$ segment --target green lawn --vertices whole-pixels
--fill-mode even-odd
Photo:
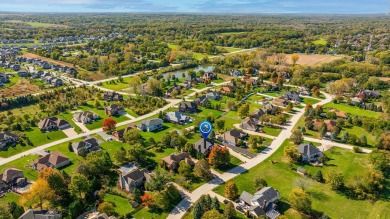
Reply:
[[[331,103],[325,104],[324,107],[330,108],[334,108],[347,113],[354,115],[366,117],[374,118],[378,118],[382,115],[381,114],[380,112],[375,112],[367,110],[361,109],[357,107],[341,103],[340,104],[336,104],[332,102]]]
[[[38,176],[38,172],[30,168],[26,167],[26,165],[28,165],[38,158],[38,155],[28,155],[10,162],[5,165],[0,166],[0,172],[3,172],[5,169],[10,168],[16,168],[22,170],[23,170],[24,176],[29,179],[34,181],[36,180]],[[0,200],[1,202],[1,198]]]
[[[364,135],[366,136],[368,145],[372,147],[375,141],[375,137],[371,132],[367,132],[366,130],[361,127],[356,126],[352,126],[354,127],[344,128],[342,129],[339,135],[339,137],[342,137],[344,133],[344,132],[348,132],[349,134],[353,134],[357,136],[360,139],[361,136]]]
[[[170,212],[154,212],[149,209],[145,207],[146,208],[142,208],[134,213],[133,215],[132,213],[132,217],[136,219],[162,219],[167,217],[169,213]]]
[[[24,133],[30,140],[33,144],[34,146],[38,146],[42,145],[55,141],[68,137],[60,130],[54,131],[43,133],[42,133],[38,127],[33,127],[32,126],[31,131],[25,132]]]
[[[267,126],[263,126],[261,127],[265,134],[267,134],[273,136],[277,136],[281,133],[282,129],[275,128]]]
[[[172,49],[175,49],[176,50],[180,48],[180,46],[175,44],[172,44],[168,43],[168,47]]]
[[[223,167],[217,168],[213,168],[217,171],[221,173],[225,172],[241,164],[242,162],[242,161],[234,156],[230,155],[230,160],[229,165]]]
[[[302,99],[302,103],[306,104],[310,104],[308,103],[312,104],[312,105],[320,102],[320,100],[315,99],[307,97],[303,98]]]
[[[231,35],[240,34],[249,33],[247,32],[225,32],[223,33],[219,33],[222,35]]]
[[[112,203],[115,207],[115,212],[119,214],[120,215],[125,215],[129,213],[134,210],[127,199],[123,197],[106,193],[104,197],[104,201],[107,202]]]
[[[194,218],[192,214],[192,206],[184,215],[182,218],[183,219],[192,219]],[[245,215],[237,211],[236,210],[236,215],[235,219],[244,219],[246,218]],[[220,213],[223,214],[223,212],[226,206],[224,203],[220,202]]]
[[[12,192],[8,192],[4,197],[0,198],[0,205],[1,205],[9,203],[14,202],[18,204],[19,202],[20,197],[19,195]]]
[[[323,38],[313,41],[312,42],[313,44],[318,45],[326,45],[327,43],[328,42],[324,39]]]
[[[129,85],[132,80],[134,80],[134,77],[124,77],[122,82],[118,81],[119,80],[115,80],[109,81],[112,83],[106,82],[102,83],[102,86],[100,87],[106,88],[111,90],[120,91],[127,88],[130,88],[130,85]]]
[[[238,51],[243,49],[241,48],[227,47],[217,46],[218,49],[224,49],[230,53],[231,52],[235,52]]]
[[[34,22],[26,22],[18,20],[9,20],[5,22],[12,23],[23,23],[28,25],[32,27],[50,27],[63,26],[65,25],[55,24],[48,23]]]
[[[386,215],[390,215],[390,203],[382,200],[372,203],[365,201],[361,201],[350,199],[344,195],[330,189],[329,185],[316,182],[300,175],[291,169],[290,164],[284,158],[283,153],[286,146],[290,144],[287,139],[282,145],[272,156],[248,171],[233,179],[231,181],[235,182],[239,190],[239,195],[243,190],[253,194],[256,190],[254,186],[254,180],[258,177],[262,177],[267,180],[268,185],[273,187],[279,191],[281,195],[281,201],[280,210],[282,213],[287,212],[288,218],[300,218],[291,215],[292,210],[289,210],[288,197],[292,189],[296,187],[299,180],[308,180],[309,186],[306,190],[311,197],[313,210],[326,213],[331,218],[341,218],[345,217],[345,212],[348,208],[348,218],[386,218]],[[324,167],[313,167],[305,166],[311,174],[321,169],[325,176],[330,170],[335,170],[343,173],[347,184],[353,182],[354,176],[361,175],[368,171],[368,155],[364,154],[356,154],[351,151],[337,148],[331,150],[326,152],[327,156],[331,159]],[[214,189],[217,193],[223,195],[225,184]]]

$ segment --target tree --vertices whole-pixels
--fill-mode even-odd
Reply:
[[[81,199],[85,199],[85,194],[89,192],[91,188],[91,186],[90,182],[85,175],[84,175],[77,173],[75,174],[73,174],[71,180],[69,187],[69,189],[72,195]]]
[[[322,127],[320,131],[320,137],[323,138],[325,137],[327,131],[326,127]]]
[[[302,143],[304,139],[303,136],[303,135],[301,130],[294,130],[292,133],[291,137],[290,137],[293,142],[293,143],[297,145]]]
[[[138,143],[142,140],[142,137],[139,129],[131,129],[124,132],[123,137],[124,142],[128,143],[132,145]]]
[[[8,206],[9,210],[13,217],[14,218],[18,218],[24,213],[24,209],[23,207],[19,205],[14,202],[12,202],[8,204]],[[1,215],[0,218],[1,219]]]
[[[255,179],[255,186],[256,190],[259,190],[265,187],[267,187],[267,183],[266,180],[261,177],[259,177]]]
[[[242,118],[244,118],[248,116],[249,112],[249,105],[250,104],[246,103],[244,104],[239,108],[237,112],[238,112],[238,115]]]
[[[366,135],[363,134],[360,139],[360,142],[362,146],[367,146],[367,139]]]
[[[146,157],[146,152],[145,148],[141,145],[140,144],[136,144],[132,146],[131,145],[128,151],[128,157],[130,161],[134,161],[139,162],[141,163],[145,161]]]
[[[166,185],[169,181],[169,177],[166,173],[162,173],[158,167],[150,178],[148,182],[145,185],[146,189],[150,191],[163,191]]]
[[[284,149],[284,155],[290,159],[290,161],[294,162],[298,162],[299,161],[301,156],[299,152],[295,146],[289,146]]]
[[[95,105],[95,108],[99,109],[101,106],[101,104],[99,100],[95,100],[94,107]]]
[[[236,211],[234,207],[234,204],[230,201],[226,206],[224,210],[224,218],[229,219],[234,219],[236,216]]]
[[[320,170],[318,170],[314,177],[313,176],[314,180],[316,180],[318,182],[323,182],[324,181],[322,171]]]
[[[291,60],[294,66],[295,64],[296,66],[296,64],[299,59],[299,55],[298,54],[294,54],[291,56]]]
[[[112,203],[106,202],[101,203],[98,207],[99,214],[100,213],[104,213],[111,216],[112,215],[115,213],[115,208]]]
[[[219,201],[217,197],[214,197],[212,200],[211,209],[220,210],[220,205]]]
[[[225,120],[219,119],[221,120],[217,120],[216,125],[218,130],[223,130],[225,125]]]
[[[0,205],[0,219],[10,219],[14,218],[9,209],[6,205]]]
[[[200,178],[205,179],[207,180],[212,178],[212,175],[209,164],[207,162],[205,159],[202,159],[197,162],[194,167],[194,173],[196,177]]]
[[[39,179],[31,186],[31,187],[30,191],[22,195],[21,202],[23,206],[28,207],[33,206],[37,206],[43,209],[43,207],[48,207],[52,202],[54,200],[57,198],[55,194],[54,190],[51,189],[49,184],[46,180],[37,178]]]
[[[342,174],[340,173],[334,172],[336,171],[332,171],[328,174],[328,178],[327,180],[333,190],[339,190],[343,188],[344,186],[344,178]]]
[[[180,161],[178,170],[179,174],[180,174],[186,177],[190,177],[192,173],[191,167],[185,160],[181,160],[183,161]]]
[[[312,209],[311,206],[311,201],[308,194],[305,193],[302,189],[296,188],[295,189],[294,188],[289,196],[289,202],[291,205],[291,207],[300,212],[306,213],[310,213]]]
[[[201,219],[202,215],[203,215],[203,211],[200,203],[196,203],[193,210],[192,214],[194,219]]]
[[[209,164],[218,168],[229,165],[230,161],[230,154],[229,150],[225,147],[214,146],[210,152],[209,157]]]
[[[213,209],[213,210],[208,211],[204,213],[201,219],[224,219],[224,216],[217,211],[218,210]]]
[[[103,123],[103,130],[108,133],[111,133],[115,131],[116,129],[116,121],[112,118],[108,118],[104,120]]]
[[[143,205],[149,208],[151,208],[153,204],[154,200],[153,202],[153,198],[151,194],[147,193],[145,193],[141,198]]]
[[[390,158],[390,153],[385,151],[373,150],[369,155],[369,160],[373,167],[378,170],[383,171],[389,168]]]
[[[235,183],[233,182],[228,182],[224,190],[224,194],[227,198],[232,199],[236,198],[238,195],[238,189]]]
[[[68,207],[68,215],[72,218],[76,218],[80,215],[85,212],[86,208],[85,210],[86,207],[83,201],[81,200],[75,200],[75,201],[71,203]]]

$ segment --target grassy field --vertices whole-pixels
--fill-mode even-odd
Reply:
[[[134,80],[134,77],[125,77],[123,78],[123,82],[116,80],[110,81],[113,83],[106,82],[102,83],[102,86],[100,87],[106,88],[111,90],[120,91],[122,90],[130,87],[129,85],[132,80]]]
[[[271,135],[273,136],[277,136],[281,133],[282,129],[275,128],[267,126],[263,126],[261,127],[265,134]]]
[[[225,32],[223,33],[219,33],[222,35],[233,35],[240,34],[249,33],[247,32]]]
[[[360,201],[351,199],[342,194],[331,190],[329,185],[316,182],[300,175],[291,169],[290,165],[285,159],[283,155],[284,147],[290,144],[289,141],[285,141],[281,147],[270,157],[266,160],[250,170],[231,180],[238,186],[239,192],[246,191],[253,194],[256,190],[254,186],[254,180],[258,177],[262,177],[267,180],[268,185],[277,189],[281,195],[280,211],[287,214],[288,218],[301,218],[300,215],[292,214],[293,210],[289,210],[288,197],[292,189],[296,187],[299,181],[303,180],[307,181],[309,186],[306,190],[310,196],[313,203],[312,208],[320,212],[325,212],[331,218],[344,218],[346,209],[348,209],[348,218],[386,218],[386,215],[390,215],[390,203],[381,200],[374,203],[366,201]],[[368,155],[364,154],[356,154],[347,150],[334,148],[324,153],[331,159],[324,167],[315,167],[303,166],[311,173],[316,173],[320,168],[324,175],[330,171],[335,170],[343,173],[347,184],[353,182],[354,176],[361,175],[367,172],[369,168],[368,160]],[[221,185],[214,190],[222,196],[225,185]]]
[[[18,20],[9,20],[5,22],[12,23],[23,23],[28,25],[32,27],[60,27],[60,26],[62,27],[66,27],[65,25],[53,24],[49,23],[33,22],[26,22]]]
[[[354,115],[367,117],[374,118],[379,118],[381,114],[380,112],[375,112],[367,110],[361,109],[357,107],[345,104],[339,103],[341,104],[336,104],[332,102],[325,105],[323,106],[329,108],[334,108],[345,112]]]
[[[184,215],[182,218],[183,219],[192,219],[194,218],[192,214],[192,206]],[[236,217],[233,219],[242,219],[246,218],[245,215],[237,211],[236,212]],[[226,205],[224,203],[220,202],[220,213],[223,214],[223,210],[225,209]]]
[[[14,202],[18,204],[19,202],[20,196],[17,194],[12,192],[8,192],[4,197],[0,198],[0,204],[5,204],[9,203]]]
[[[230,53],[231,52],[235,52],[243,49],[240,48],[228,47],[217,46],[218,49],[224,49],[228,52]]]
[[[112,203],[115,207],[115,212],[119,214],[120,215],[124,215],[134,210],[127,199],[123,197],[115,195],[110,194],[106,193],[104,197],[104,201],[107,202]]]
[[[319,39],[311,42],[315,45],[326,45],[327,43],[328,42],[324,39],[323,38]]]
[[[234,156],[230,155],[230,160],[229,165],[223,167],[217,168],[213,168],[217,171],[221,173],[225,172],[241,164],[242,162],[242,161]]]
[[[307,104],[312,104],[312,105],[320,102],[320,100],[315,99],[307,97],[303,98],[302,99],[302,103]]]

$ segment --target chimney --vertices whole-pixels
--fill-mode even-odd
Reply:
[[[265,199],[263,202],[263,209],[265,212],[266,208],[267,202]]]

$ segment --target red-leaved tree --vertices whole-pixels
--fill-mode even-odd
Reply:
[[[103,123],[103,131],[110,133],[111,133],[116,130],[116,121],[112,118],[108,118],[104,120]]]

